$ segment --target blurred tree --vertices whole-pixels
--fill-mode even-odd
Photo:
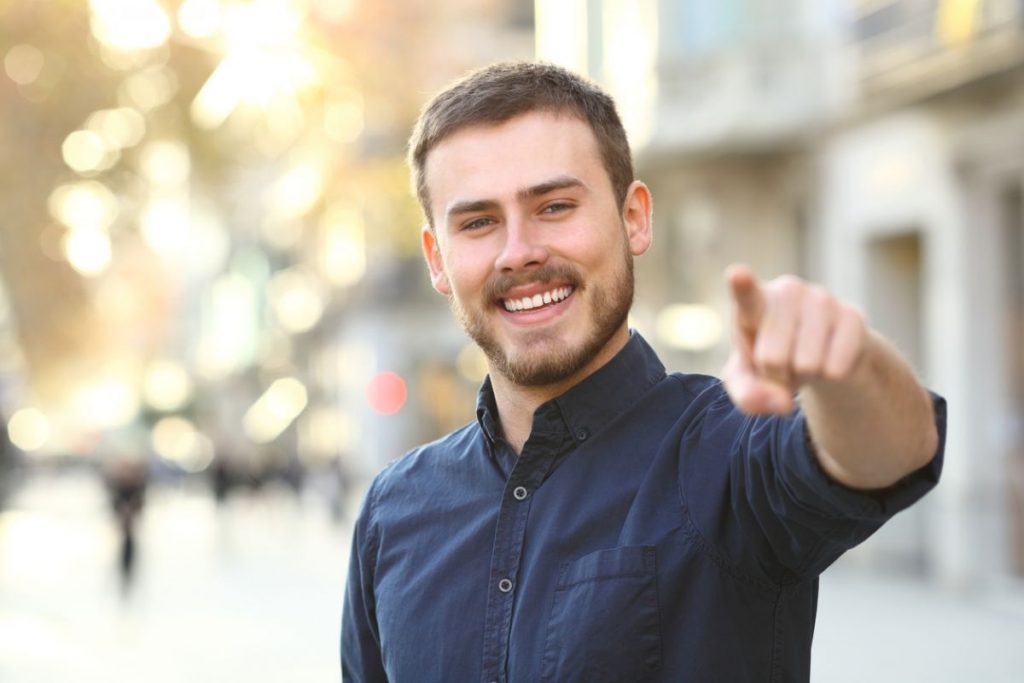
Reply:
[[[50,413],[84,410],[103,428],[136,416],[146,364],[163,356],[178,360],[191,373],[201,369],[197,338],[206,333],[204,313],[219,282],[241,275],[255,287],[257,354],[252,360],[269,372],[311,372],[297,360],[330,341],[316,329],[337,325],[350,302],[370,296],[384,279],[407,285],[407,278],[391,278],[395,265],[418,260],[420,212],[411,195],[403,156],[406,136],[425,96],[462,71],[501,56],[527,57],[531,41],[526,3],[406,0],[386,3],[317,0],[0,0],[0,273],[7,285],[35,400]],[[263,374],[222,387],[247,394],[232,403],[248,406],[270,378]],[[312,295],[323,312],[320,319],[287,314]],[[266,265],[254,268],[252,253],[263,254]],[[124,392],[103,383],[114,375]],[[426,292],[425,277],[412,283]]]

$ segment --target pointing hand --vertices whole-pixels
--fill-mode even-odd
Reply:
[[[820,382],[838,382],[850,376],[861,357],[868,340],[867,328],[862,314],[855,308],[839,300],[823,288],[791,275],[786,275],[761,283],[747,266],[733,265],[725,271],[733,302],[733,350],[723,372],[726,389],[737,408],[748,414],[788,414],[793,408],[793,395],[803,385]]]

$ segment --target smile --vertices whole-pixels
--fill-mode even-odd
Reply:
[[[517,299],[504,299],[503,304],[506,310],[510,312],[514,312],[530,310],[549,304],[556,303],[565,299],[575,290],[570,286],[566,286],[557,288],[530,296]]]

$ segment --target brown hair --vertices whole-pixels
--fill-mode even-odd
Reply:
[[[520,115],[536,111],[549,111],[577,116],[589,125],[595,136],[603,162],[619,206],[623,204],[634,175],[632,159],[628,141],[613,100],[595,84],[563,68],[546,63],[506,62],[482,68],[455,82],[433,98],[422,111],[409,140],[408,157],[414,188],[428,221],[432,226],[431,205],[425,178],[425,165],[429,152],[444,139],[464,127],[481,124],[500,124]]]

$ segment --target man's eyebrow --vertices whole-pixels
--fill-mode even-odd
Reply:
[[[464,214],[489,211],[495,210],[498,206],[498,202],[490,199],[483,199],[479,200],[469,200],[457,202],[449,206],[446,212],[448,218]]]
[[[587,189],[587,185],[578,178],[568,175],[563,175],[535,185],[521,189],[516,192],[517,199],[521,201],[539,197],[554,191],[573,188]],[[448,207],[445,213],[448,219],[461,215],[471,213],[493,211],[499,208],[499,201],[492,199],[471,200],[457,201]]]
[[[529,199],[539,197],[554,191],[573,188],[587,189],[587,186],[579,179],[573,176],[567,175],[563,175],[533,186],[517,191],[517,198],[521,200]]]

